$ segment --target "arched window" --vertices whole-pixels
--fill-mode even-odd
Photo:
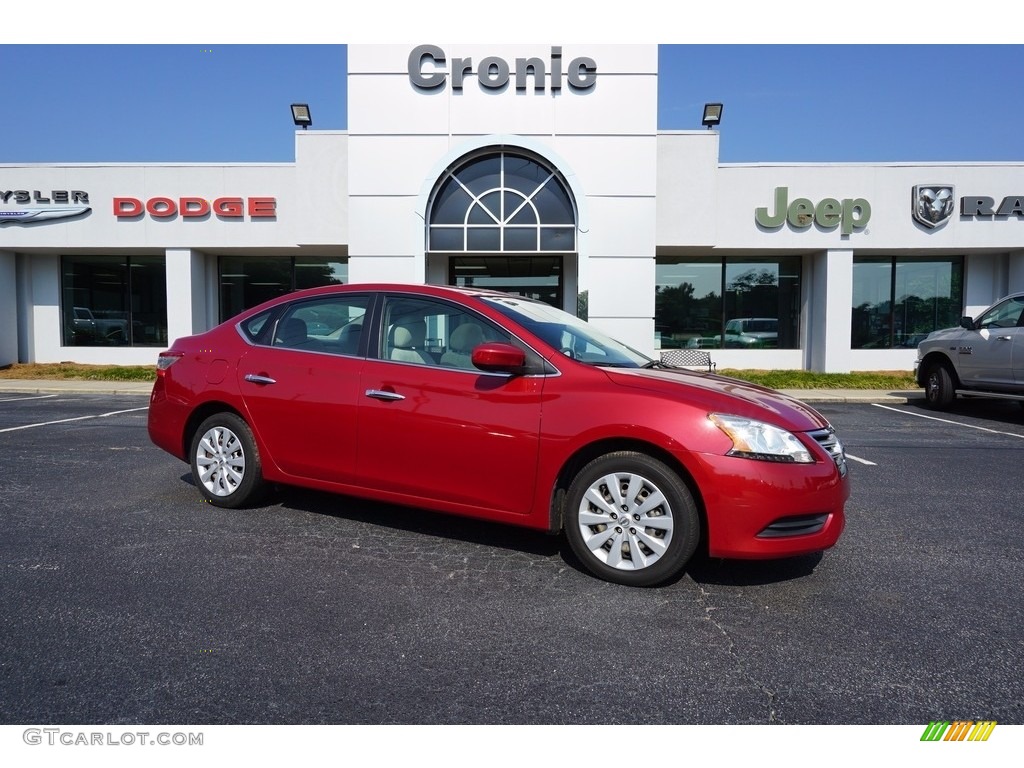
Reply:
[[[432,252],[463,253],[567,253],[576,251],[576,215],[573,200],[558,173],[525,153],[503,150],[475,156],[448,169],[435,187],[428,209],[428,250]]]

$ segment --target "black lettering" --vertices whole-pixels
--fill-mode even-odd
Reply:
[[[71,191],[72,202],[74,203],[89,204],[89,197],[87,192],[83,191],[75,190]]]
[[[456,57],[450,60],[450,69],[445,51],[437,45],[418,45],[410,51],[407,62],[407,74],[413,86],[422,89],[441,89],[450,80],[453,91],[462,91],[468,78],[475,73],[480,87],[486,90],[501,90],[510,83],[512,68],[508,61],[498,56],[489,56],[482,59],[475,70],[473,59]],[[563,50],[561,46],[551,46],[549,63],[538,57],[515,58],[515,90],[521,92],[531,89],[542,93],[548,82],[553,93],[562,90],[564,78],[572,90],[588,90],[595,86],[598,72],[595,59],[584,56],[575,58],[565,66],[563,62]]]
[[[428,89],[440,87],[444,85],[446,74],[443,69],[427,72],[423,71],[424,62],[428,62],[443,68],[446,61],[444,50],[434,45],[421,45],[413,49],[409,56],[407,68],[410,80],[416,86]]]
[[[30,202],[30,196],[28,190],[14,190],[14,198],[15,202],[20,203],[25,203]]]
[[[51,198],[46,197],[42,197],[39,190],[33,190],[33,198],[35,202],[40,203],[49,203]]]
[[[528,59],[520,58],[516,58],[516,90],[527,90],[527,78],[531,76],[535,79],[533,87],[535,91],[543,91],[545,88],[546,67],[542,59],[533,57]]]
[[[993,207],[995,202],[993,198],[989,197],[965,197],[961,197],[961,215],[968,216],[990,216],[994,215]]]
[[[561,90],[562,68],[562,63],[561,59],[562,51],[560,46],[553,46],[551,50],[551,90]]]
[[[9,200],[13,193],[13,191],[0,191],[0,198],[5,203]]]
[[[586,57],[580,57],[573,60],[570,64],[567,73],[567,78],[570,86],[575,88],[584,89],[592,87],[596,82],[597,70],[596,63],[593,59]]]
[[[69,202],[69,195],[68,191],[64,190],[56,190],[51,193],[52,194],[54,203],[61,204],[65,204]]]
[[[1007,197],[1003,199],[996,214],[1003,216],[1008,216],[1015,214],[1018,216],[1024,216],[1024,198],[1020,197]]]
[[[463,86],[463,82],[466,75],[470,73],[472,69],[472,58],[454,58],[452,61],[452,90],[461,90]]]
[[[481,60],[478,73],[478,79],[482,87],[495,89],[503,87],[508,83],[509,77],[509,68],[507,62],[498,57],[488,57]]]

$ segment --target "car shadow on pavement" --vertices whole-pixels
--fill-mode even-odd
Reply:
[[[947,418],[953,416],[963,416],[1008,424],[1019,425],[1024,424],[1024,402],[999,399],[989,399],[978,397],[958,397],[947,409],[940,410],[929,407],[924,399],[919,399],[908,402],[905,407],[938,418]]]
[[[380,527],[513,550],[550,558],[559,552],[561,538],[542,532],[507,524],[479,520],[422,509],[365,500],[360,498],[283,486],[274,490],[267,501],[287,509],[365,523]]]
[[[808,577],[823,559],[824,553],[817,552],[805,555],[773,560],[731,560],[701,556],[695,557],[687,568],[687,574],[697,583],[724,586],[753,586],[781,582]]]
[[[370,501],[354,497],[288,486],[274,486],[258,509],[281,509],[367,524],[379,528],[459,541],[547,558],[557,557],[574,570],[589,577],[593,577],[572,551],[564,537],[513,525],[462,517],[423,509]],[[781,582],[808,576],[822,559],[822,553],[775,560],[729,560],[709,557],[698,549],[692,560],[677,577],[659,586],[669,586],[687,577],[697,583],[730,586],[749,586]],[[183,482],[194,487],[195,483],[190,471],[179,476]]]

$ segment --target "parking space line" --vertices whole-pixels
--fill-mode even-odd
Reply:
[[[860,463],[865,465],[872,466],[876,466],[878,465],[874,462],[846,453],[846,458]]]
[[[35,395],[23,397],[5,398],[0,398],[0,403],[28,400],[41,399],[54,398],[58,396],[55,394],[47,394],[45,395]]]
[[[897,412],[903,414],[953,425],[977,430],[999,435],[1009,436],[1024,439],[1024,434],[1002,431],[956,421],[903,410],[889,406],[873,403],[877,407]]]
[[[144,407],[116,411],[100,414],[83,416],[25,425],[0,429],[0,433],[10,432],[32,428],[77,421],[108,417],[121,414],[148,410],[148,406]]]

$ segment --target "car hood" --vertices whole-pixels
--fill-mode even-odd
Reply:
[[[945,339],[956,338],[962,335],[965,329],[958,326],[957,327],[953,327],[936,330],[930,333],[921,343],[937,341],[941,341]]]
[[[714,374],[675,369],[620,369],[604,368],[610,379],[618,385],[649,390],[673,399],[684,401],[709,412],[717,412],[758,419],[792,431],[809,431],[829,426],[828,421],[812,407],[795,398],[780,392],[736,379]]]

